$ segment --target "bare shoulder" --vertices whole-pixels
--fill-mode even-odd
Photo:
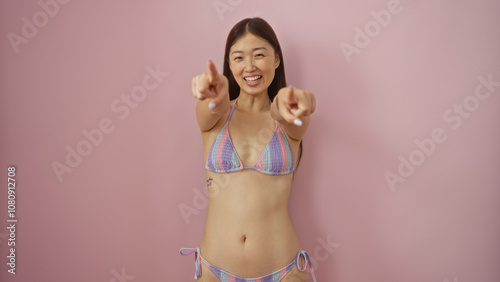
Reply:
[[[199,101],[196,105],[196,115],[198,124],[200,131],[204,132],[212,130],[220,121],[222,119],[228,114],[231,108],[233,101],[224,100],[219,104],[214,107],[216,108],[209,108],[209,104],[207,99]]]
[[[230,106],[228,110],[223,114],[219,117],[219,118],[211,128],[205,131],[201,130],[201,133],[204,144],[207,143],[213,143],[217,135],[220,131],[226,122],[229,116],[230,112],[231,109],[235,102],[233,99],[231,102],[230,100]]]

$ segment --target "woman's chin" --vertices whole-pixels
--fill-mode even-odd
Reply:
[[[240,87],[240,91],[252,96],[257,96],[261,94],[266,93],[267,95],[267,91],[268,87],[264,87],[262,86],[258,87],[243,85],[243,88],[241,84]]]

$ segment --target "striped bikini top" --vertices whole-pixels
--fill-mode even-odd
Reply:
[[[275,130],[271,139],[259,157],[253,167],[244,167],[232,142],[228,129],[228,125],[236,104],[236,100],[231,109],[228,119],[219,133],[211,147],[205,167],[207,170],[219,173],[227,173],[239,171],[246,169],[252,169],[261,173],[271,175],[283,175],[292,173],[294,169],[293,155],[287,139],[284,133],[276,121],[276,125]]]

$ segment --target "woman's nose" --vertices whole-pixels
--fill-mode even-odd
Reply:
[[[247,72],[251,72],[255,70],[256,68],[254,62],[252,58],[247,58],[245,61],[245,65],[244,70]]]

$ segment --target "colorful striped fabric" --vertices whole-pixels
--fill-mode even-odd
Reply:
[[[239,171],[245,169],[252,169],[261,173],[272,175],[283,175],[292,173],[294,170],[294,163],[291,149],[285,134],[280,127],[277,122],[273,136],[261,154],[253,167],[244,167],[231,140],[228,128],[228,125],[235,108],[237,99],[232,107],[228,118],[222,129],[218,134],[210,150],[205,167],[207,170],[219,173],[227,173]]]
[[[272,273],[261,277],[255,278],[245,278],[233,275],[221,269],[210,264],[200,255],[201,259],[206,266],[219,278],[221,282],[278,282],[282,280],[288,273],[291,270],[295,264],[295,260],[293,261],[283,268]]]
[[[286,266],[281,269],[267,275],[255,278],[246,278],[237,276],[232,274],[217,267],[212,265],[201,256],[199,248],[181,248],[180,253],[185,256],[195,252],[195,274],[194,278],[197,279],[201,276],[201,261],[218,277],[221,282],[278,282],[282,280],[292,269],[296,264],[299,271],[305,271],[308,266],[310,267],[311,274],[314,282],[316,282],[315,274],[309,256],[305,251],[301,250],[298,252],[296,258]],[[304,256],[305,264],[303,269],[300,268],[299,263],[299,257]],[[189,250],[189,253],[183,253],[183,250]]]

